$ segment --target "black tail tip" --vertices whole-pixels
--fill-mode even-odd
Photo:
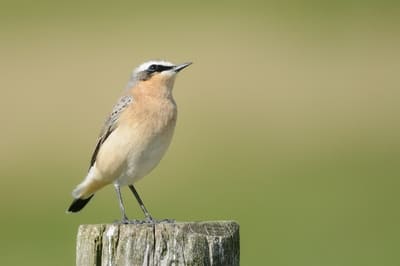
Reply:
[[[85,206],[90,200],[94,195],[94,194],[89,197],[85,199],[74,199],[70,206],[69,207],[67,211],[67,213],[74,213],[79,212],[82,208],[86,207]]]

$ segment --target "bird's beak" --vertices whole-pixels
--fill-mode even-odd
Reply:
[[[192,64],[192,62],[187,62],[189,63],[185,63],[175,66],[174,66],[173,70],[176,72],[178,72],[182,70],[188,66]]]

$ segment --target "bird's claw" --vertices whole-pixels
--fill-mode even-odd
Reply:
[[[114,221],[114,224],[139,224],[137,225],[144,224],[158,224],[162,223],[167,224],[175,223],[175,220],[173,219],[164,219],[158,220],[154,219],[151,217],[147,217],[143,220],[138,220],[136,219],[130,220],[127,218],[122,218],[124,219]]]

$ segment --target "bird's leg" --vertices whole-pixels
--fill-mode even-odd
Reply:
[[[118,198],[120,210],[121,210],[122,217],[121,222],[125,224],[129,223],[129,220],[126,214],[120,189],[120,186],[118,184],[114,184],[115,190]]]
[[[145,206],[138,193],[133,185],[129,185],[130,190],[131,190],[139,204],[146,218],[146,221],[149,222],[153,223],[154,221],[154,220],[150,214],[147,210]]]

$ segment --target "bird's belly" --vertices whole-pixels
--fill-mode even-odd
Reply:
[[[151,138],[151,140],[144,144],[134,145],[128,155],[126,161],[126,167],[122,172],[120,176],[116,181],[116,183],[122,186],[125,185],[132,184],[141,178],[145,176],[151,172],[158,164],[164,155],[168,148],[172,138],[173,132],[173,127],[164,130],[162,133],[158,134]],[[137,147],[142,145],[142,147]]]

